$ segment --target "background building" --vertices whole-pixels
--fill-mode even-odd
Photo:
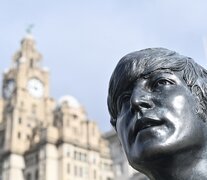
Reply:
[[[49,75],[48,69],[41,67],[41,63],[42,55],[36,50],[34,38],[28,34],[21,42],[21,48],[14,56],[11,67],[3,74],[2,93],[2,97],[0,100],[0,179],[3,180],[91,180],[112,180],[114,177],[108,142],[102,136],[96,123],[88,120],[85,110],[74,97],[68,96],[63,97],[57,104],[50,96]]]
[[[105,133],[104,137],[109,141],[110,147],[111,155],[113,162],[113,170],[115,175],[114,180],[148,180],[148,178],[144,175],[138,172],[130,166],[127,159],[125,154],[123,150],[120,142],[115,131],[116,130],[112,130],[106,133]]]

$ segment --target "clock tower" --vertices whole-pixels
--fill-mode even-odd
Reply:
[[[57,102],[50,97],[49,86],[49,71],[41,65],[42,61],[42,55],[36,50],[34,38],[29,34],[22,39],[20,48],[15,54],[10,68],[3,74],[2,93],[2,99],[0,96],[0,180],[64,180],[68,179],[79,180],[96,180],[101,178],[103,180],[109,180],[113,179],[112,162],[110,157],[110,153],[107,141],[102,136],[96,122],[90,121],[83,106],[73,97],[66,95]]]
[[[24,167],[23,154],[30,148],[34,133],[34,129],[39,128],[45,128],[53,123],[53,113],[55,106],[54,100],[50,97],[49,90],[49,71],[45,68],[41,67],[41,63],[42,55],[36,50],[34,38],[29,34],[22,39],[20,50],[15,53],[10,69],[4,73],[2,89],[3,105],[3,110],[2,121],[0,129],[0,155],[3,157],[4,165],[9,167],[7,172],[4,171],[4,176],[14,175],[20,173]],[[15,177],[11,177],[9,178],[4,178],[10,180],[15,179]]]

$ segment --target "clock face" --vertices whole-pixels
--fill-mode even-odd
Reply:
[[[44,90],[44,86],[42,82],[38,79],[37,78],[33,78],[29,80],[27,84],[27,88],[29,93],[33,96],[39,98],[43,96]]]
[[[13,79],[9,79],[9,81],[8,79],[4,85],[3,90],[3,94],[4,98],[8,99],[11,98],[12,95],[15,89],[15,81]]]

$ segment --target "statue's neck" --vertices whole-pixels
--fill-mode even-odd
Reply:
[[[167,171],[160,171],[159,173],[153,174],[155,175],[151,177],[151,180],[187,180],[191,179],[196,180],[207,180],[207,174],[206,170],[207,166],[207,163],[203,164],[205,165],[201,165],[201,168],[197,167],[192,168],[188,169],[182,169],[184,170],[178,169],[172,169],[172,171],[171,172]],[[202,167],[203,166],[205,167]]]
[[[174,158],[168,161],[169,162],[165,161],[162,166],[157,165],[156,167],[152,168],[153,169],[150,174],[150,179],[153,180],[187,180],[191,179],[196,180],[207,180],[207,158],[195,156],[190,156],[192,157],[183,156],[185,157],[177,157],[181,159],[176,159]]]

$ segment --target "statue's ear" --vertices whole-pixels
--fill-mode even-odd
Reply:
[[[110,122],[111,124],[114,128],[116,131],[116,119],[115,119],[111,117]]]

